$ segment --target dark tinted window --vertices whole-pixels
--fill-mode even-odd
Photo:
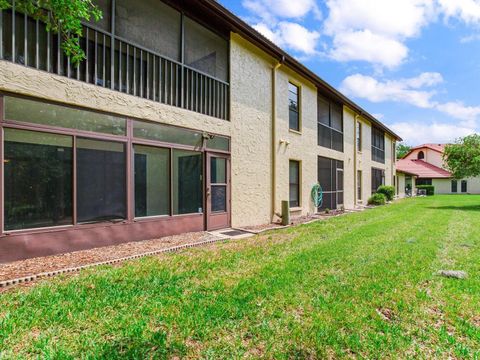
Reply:
[[[173,192],[174,196],[173,200],[174,214],[203,213],[203,177],[202,154],[198,152],[179,150],[173,150]]]
[[[300,131],[299,106],[299,87],[291,83],[289,83],[289,120],[289,128],[293,130]]]
[[[120,143],[79,138],[77,141],[77,216],[79,222],[91,222],[109,220],[122,219],[126,218],[126,166],[125,145]]]
[[[135,217],[166,215],[170,214],[170,149],[159,148],[136,145],[134,146],[135,196]]]
[[[385,174],[384,170],[380,169],[372,168],[371,173],[372,178],[371,181],[372,189],[371,187],[372,193],[372,194],[376,192],[381,185],[384,185],[385,178]]]
[[[300,206],[300,163],[297,161],[290,160],[289,165],[289,195],[290,207],[296,207]]]
[[[384,163],[385,163],[385,135],[383,131],[377,128],[373,127],[372,128],[372,160],[377,162]]]
[[[5,129],[4,158],[4,210],[5,230],[23,229],[72,224],[72,169],[73,165],[72,138],[68,136],[57,135],[12,129]]]
[[[467,191],[467,182],[466,180],[462,180],[461,183],[461,191],[462,193],[466,193]]]
[[[421,179],[417,178],[416,181],[416,185],[432,185],[432,179]]]
[[[451,183],[451,192],[453,193],[457,193],[458,191],[458,185],[457,180],[452,180]]]

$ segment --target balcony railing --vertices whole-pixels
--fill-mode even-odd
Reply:
[[[165,104],[179,107],[218,118],[228,120],[229,116],[229,84],[219,79],[121,38],[90,26],[84,25],[84,35],[81,39],[81,46],[86,55],[86,59],[76,66],[72,65],[69,57],[64,55],[59,35],[47,32],[44,23],[17,11],[13,9],[0,11],[0,59],[6,60],[81,81]]]

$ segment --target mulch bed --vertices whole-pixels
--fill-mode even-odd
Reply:
[[[40,273],[81,266],[89,264],[117,259],[181,245],[200,242],[215,238],[216,237],[206,232],[194,232],[138,242],[133,242],[111,246],[98,248],[51,256],[28,259],[4,264],[0,264],[0,281],[24,277]]]

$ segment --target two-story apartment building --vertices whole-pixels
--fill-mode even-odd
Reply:
[[[291,215],[304,215],[328,208],[351,208],[364,203],[378,185],[395,183],[395,142],[400,138],[371,115],[213,0],[162,1],[158,0],[97,0],[104,16],[100,22],[85,24],[82,44],[87,59],[75,67],[64,55],[57,35],[48,33],[42,23],[19,12],[15,7],[0,12],[0,105],[1,149],[0,204],[0,262],[77,250],[186,232],[262,224],[278,219],[282,200],[290,200]],[[311,189],[319,181],[324,193],[322,206],[317,210],[311,199]]]
[[[412,189],[412,194],[416,193],[415,189],[417,185],[434,185],[436,194],[480,194],[480,177],[464,179],[455,179],[452,175],[446,168],[443,157],[446,144],[432,144],[424,144],[414,147],[401,159],[397,163],[397,176],[399,180],[399,186],[402,185],[398,190],[400,198],[405,195],[404,188]]]

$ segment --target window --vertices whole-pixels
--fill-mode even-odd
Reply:
[[[327,101],[319,96],[318,99],[318,108],[317,112],[318,120],[318,145],[338,151],[343,152],[343,111],[342,106]]]
[[[203,157],[202,153],[184,150],[173,150],[173,205],[175,215],[182,214],[203,213]]]
[[[396,158],[396,143],[394,142],[392,142],[392,163],[395,164],[397,159]]]
[[[462,180],[461,183],[461,191],[462,193],[466,193],[467,191],[467,182],[466,180]]]
[[[111,0],[95,0],[94,4],[102,11],[102,18],[98,21],[97,21],[92,17],[88,23],[91,26],[93,26],[101,29],[105,31],[110,32],[111,30],[111,8],[112,10]]]
[[[361,152],[362,150],[362,125],[360,121],[357,121],[356,126],[356,141],[357,151]]]
[[[15,230],[72,224],[73,198],[72,194],[73,154],[72,148],[73,140],[71,136],[66,136],[12,129],[5,129],[4,134],[4,218],[6,230]]]
[[[457,193],[458,191],[458,184],[457,180],[452,180],[451,183],[451,192],[453,193]]]
[[[117,220],[126,218],[126,160],[125,145],[121,143],[80,138],[78,138],[76,151],[77,173],[77,214],[78,222],[93,222],[109,220]]]
[[[97,132],[112,135],[126,135],[126,120],[123,118],[105,114],[37,101],[16,97],[4,96],[5,112],[5,119],[35,124],[59,127],[77,130]]]
[[[422,151],[420,151],[417,156],[418,161],[419,160],[423,160],[424,158],[424,152]]]
[[[174,60],[180,61],[181,37],[181,13],[160,1],[154,0],[138,0],[133,2],[128,0],[116,0],[115,13],[115,25],[116,35],[122,38],[166,56]]]
[[[225,158],[215,157],[210,157],[210,175],[211,197],[211,212],[227,212],[227,161]]]
[[[201,147],[203,138],[201,133],[185,129],[178,127],[165,125],[151,122],[138,121],[134,120],[133,123],[133,135],[139,138],[164,142],[167,143],[171,143]]]
[[[300,207],[300,164],[298,161],[290,160],[289,165],[289,195],[290,207]]]
[[[385,136],[384,131],[374,127],[372,127],[372,160],[381,163],[385,163]]]
[[[289,127],[291,130],[300,131],[300,123],[299,100],[299,95],[300,91],[299,87],[289,82],[289,96],[288,101],[289,99]]]
[[[184,16],[185,26],[185,63],[189,66],[224,81],[228,81],[229,55],[229,48],[228,41],[192,20]]]
[[[423,185],[432,185],[432,179],[424,178],[416,178],[415,182],[417,186],[420,185],[420,186]]]
[[[324,157],[318,157],[318,181],[323,191],[323,201],[318,210],[333,209],[337,209],[339,205],[343,204],[344,180],[343,171],[344,169],[343,162],[337,160]]]
[[[372,169],[372,174],[371,172],[372,179],[371,183],[372,187],[371,189],[372,193],[376,193],[379,187],[385,184],[385,171],[381,169],[373,168]]]
[[[168,149],[137,145],[134,145],[134,177],[135,211],[135,217],[170,215],[170,150]]]
[[[357,171],[357,200],[360,201],[362,200],[362,171],[358,170]]]

